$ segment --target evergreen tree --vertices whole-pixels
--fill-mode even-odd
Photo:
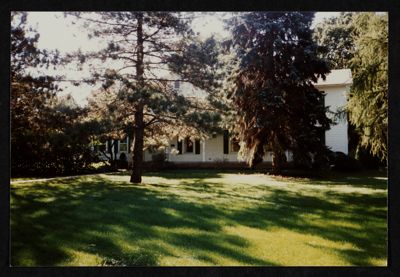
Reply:
[[[58,77],[50,76],[40,72],[41,69],[47,69],[51,66],[59,64],[60,60],[57,52],[52,52],[37,48],[36,44],[40,35],[27,25],[27,12],[12,12],[11,17],[11,96],[10,102],[11,118],[11,175],[38,175],[75,173],[89,167],[94,158],[90,150],[91,137],[102,131],[99,123],[93,121],[83,120],[87,115],[87,111],[77,106],[71,97],[60,98],[57,94],[59,90],[56,84]]]
[[[316,26],[314,35],[316,40],[327,49],[322,55],[327,56],[333,69],[351,68],[353,77],[353,84],[348,100],[348,106],[343,112],[349,113],[349,148],[356,158],[364,160],[368,163],[374,162],[371,155],[385,161],[387,157],[387,109],[388,105],[387,96],[387,50],[388,38],[387,15],[381,15],[374,13],[356,12],[358,13],[343,13],[338,17],[330,18]]]
[[[322,103],[322,93],[315,88],[314,84],[319,77],[325,78],[325,74],[329,72],[327,62],[317,57],[319,48],[312,38],[312,32],[310,28],[314,13],[290,12],[286,13],[276,12],[249,12],[230,20],[229,24],[233,37],[231,43],[237,59],[227,83],[228,95],[237,111],[238,122],[236,130],[242,143],[241,154],[246,158],[249,165],[253,166],[260,162],[266,151],[272,151],[273,157],[272,162],[273,172],[279,172],[285,160],[285,149],[293,152],[295,161],[303,165],[310,165],[312,160],[320,161],[325,157],[326,149],[321,136],[329,127],[331,122],[326,115],[326,110]]]
[[[354,27],[357,33],[355,40],[355,46],[356,52],[350,62],[353,76],[353,84],[348,104],[349,118],[350,122],[355,126],[357,131],[360,136],[360,146],[370,150],[373,155],[378,157],[383,161],[387,160],[387,137],[388,115],[388,19],[387,14],[382,15],[378,15],[374,13],[359,13],[354,19]]]
[[[314,27],[314,37],[318,44],[322,46],[326,50],[321,52],[320,56],[327,59],[330,65],[330,69],[342,69],[350,67],[350,61],[353,56],[355,51],[354,38],[356,31],[354,27],[353,20],[356,13],[348,12],[343,12],[338,16],[325,19],[325,20]]]
[[[11,119],[11,162],[12,174],[17,172],[22,174],[33,171],[35,163],[40,163],[41,152],[46,143],[46,119],[51,112],[50,104],[54,101],[57,88],[54,84],[54,78],[44,75],[34,77],[28,70],[34,67],[38,68],[51,65],[56,59],[56,57],[51,57],[48,52],[39,50],[36,46],[39,36],[36,32],[27,26],[27,12],[11,12],[11,49],[10,53],[11,63],[10,71],[11,91],[10,103]]]
[[[103,66],[92,68],[94,72],[92,82],[103,81],[103,91],[110,90],[118,97],[120,111],[125,110],[124,122],[133,127],[133,164],[131,182],[140,183],[142,174],[143,152],[146,138],[153,134],[167,136],[198,133],[212,123],[218,121],[219,116],[208,103],[185,97],[173,88],[175,82],[183,83],[187,82],[198,88],[210,90],[215,88],[219,84],[213,80],[218,68],[217,59],[218,53],[216,45],[212,39],[204,42],[196,41],[189,26],[190,15],[168,12],[103,12],[101,13],[72,13],[78,18],[85,23],[85,27],[92,32],[92,36],[106,40],[109,44],[105,49],[86,55],[77,55],[80,61],[100,59]]]

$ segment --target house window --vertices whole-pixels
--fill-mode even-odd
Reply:
[[[114,150],[114,154],[117,154],[119,151],[119,140],[113,140]]]
[[[194,146],[193,141],[189,138],[187,137],[185,140],[185,145],[186,149],[185,147],[186,151],[184,152],[189,153],[193,153],[193,150]]]
[[[231,141],[231,152],[238,152],[240,149],[239,141],[237,139],[233,138]]]
[[[223,154],[229,154],[229,133],[226,129],[223,133]]]
[[[119,152],[127,152],[128,150],[128,138],[126,138],[124,139],[119,141]]]
[[[200,154],[200,141],[201,140],[197,139],[195,141],[195,154]]]
[[[179,140],[178,138],[177,144],[178,154],[182,154],[182,140]]]
[[[107,149],[109,153],[112,153],[112,142],[110,138],[107,142]]]
[[[175,81],[174,84],[174,88],[175,90],[179,90],[180,86],[180,85],[179,81]]]

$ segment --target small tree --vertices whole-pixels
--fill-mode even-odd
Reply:
[[[293,152],[295,161],[304,164],[310,164],[313,157],[324,156],[326,148],[320,136],[329,128],[331,122],[326,115],[326,110],[321,102],[323,95],[313,86],[319,76],[323,78],[329,71],[326,61],[317,57],[319,48],[312,38],[312,32],[310,28],[314,13],[291,12],[287,13],[269,12],[251,12],[232,19],[229,23],[233,38],[231,42],[236,57],[236,61],[227,84],[228,95],[237,111],[238,123],[236,129],[242,143],[241,152],[251,167],[262,161],[265,151],[269,150],[273,153],[272,164],[273,173],[279,172],[285,159],[285,149]]]

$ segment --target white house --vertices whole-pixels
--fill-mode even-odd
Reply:
[[[227,137],[227,132],[223,135],[214,135],[206,140],[192,140],[188,138],[179,140],[177,137],[171,139],[169,145],[165,150],[167,161],[177,163],[206,162],[220,162],[224,161],[231,162],[240,162],[238,155],[239,143]],[[325,106],[330,106],[330,111],[335,112],[346,104],[347,95],[349,91],[352,81],[351,71],[347,69],[333,70],[326,77],[325,82],[321,79],[315,84],[316,88],[325,93]],[[325,138],[326,145],[333,151],[339,151],[348,154],[347,118],[342,118],[336,125],[332,125],[330,130],[326,131]],[[114,154],[116,152],[117,159],[123,153],[128,158],[131,154],[129,140],[125,139],[112,146],[111,148]],[[157,153],[151,153],[148,149],[144,153],[144,161],[153,161],[153,156]],[[263,160],[268,162],[272,160],[271,153],[267,153]],[[286,152],[288,161],[292,160],[290,153]]]

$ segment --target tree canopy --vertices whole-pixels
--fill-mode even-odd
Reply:
[[[387,160],[388,95],[388,20],[387,15],[377,15],[373,13],[359,13],[354,20],[354,27],[357,33],[355,40],[355,45],[356,51],[353,58],[350,61],[350,65],[353,75],[353,84],[348,103],[349,116],[350,121],[356,128],[360,136],[360,145],[370,150],[373,155],[378,157],[382,160]]]
[[[218,70],[216,42],[212,39],[203,42],[195,39],[189,25],[190,14],[183,15],[179,13],[167,12],[102,12],[100,13],[70,13],[83,23],[86,29],[91,30],[91,36],[104,39],[107,43],[107,47],[99,51],[87,54],[78,53],[70,56],[81,62],[101,60],[101,65],[91,69],[94,73],[88,82],[103,82],[102,91],[113,94],[112,98],[105,99],[102,104],[97,101],[96,105],[105,107],[109,110],[120,112],[118,117],[127,125],[132,125],[133,149],[133,172],[131,178],[132,182],[141,183],[144,141],[174,135],[201,135],[201,131],[219,120],[219,116],[206,101],[200,101],[195,98],[186,97],[173,87],[175,82],[184,83],[189,83],[194,87],[206,90],[214,89],[218,84],[214,79]]]
[[[57,94],[60,90],[56,84],[57,77],[39,73],[39,69],[59,64],[60,58],[57,52],[38,49],[36,45],[40,34],[27,26],[27,12],[12,12],[11,17],[11,99],[10,103],[11,117],[11,169],[13,175],[52,174],[63,174],[79,172],[90,166],[94,159],[90,147],[91,136],[97,133],[100,127],[95,121],[83,121],[87,113],[86,109],[82,109],[75,104],[71,98],[59,98]]]
[[[323,94],[313,86],[319,77],[324,78],[329,71],[326,61],[317,56],[319,48],[312,38],[312,32],[310,28],[313,17],[313,13],[290,12],[286,13],[274,12],[251,12],[232,19],[229,24],[233,36],[231,42],[235,56],[231,74],[226,85],[229,97],[237,111],[238,124],[234,127],[243,143],[241,149],[242,156],[246,158],[251,167],[260,162],[267,150],[272,151],[273,157],[273,170],[278,173],[284,161],[286,149],[292,151],[296,162],[303,165],[310,166],[312,160],[316,161],[325,155],[326,151],[322,136],[329,127],[331,122],[326,115],[326,109],[322,103]]]
[[[323,51],[321,51],[320,56],[325,58],[329,61],[330,69],[340,69],[349,68],[350,63],[349,62],[354,55],[355,50],[354,39],[355,30],[353,22],[354,13],[348,12],[343,12],[338,16],[325,19],[325,20],[317,25],[314,30],[314,37],[319,45],[323,46]]]
[[[28,71],[29,67],[38,66],[42,65],[42,59],[45,63],[48,61],[45,53],[39,51],[36,46],[39,35],[26,26],[27,13],[12,12],[11,15],[11,51],[10,55],[11,61],[11,97],[10,101],[11,119],[11,140],[12,170],[18,171],[30,170],[33,166],[30,156],[37,157],[37,153],[41,151],[41,146],[44,146],[46,128],[45,119],[50,112],[47,104],[54,100],[56,88],[52,82],[52,77],[46,76],[32,77]]]
[[[314,35],[317,41],[326,47],[324,54],[329,60],[331,67],[335,69],[346,68],[351,68],[353,79],[353,83],[348,99],[347,111],[349,115],[350,127],[349,131],[350,139],[355,142],[356,147],[355,156],[358,157],[366,150],[383,161],[387,159],[387,140],[388,76],[388,21],[387,14],[383,14],[359,12],[343,13],[339,16],[328,19],[316,26]]]

